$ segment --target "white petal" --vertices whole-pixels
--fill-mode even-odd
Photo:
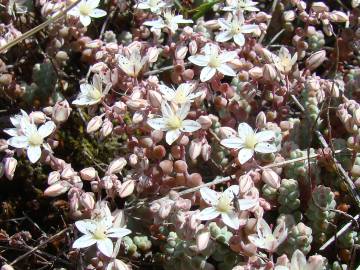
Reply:
[[[234,37],[234,41],[237,45],[242,46],[244,46],[245,42],[245,38],[243,34],[240,33],[240,34],[235,35]]]
[[[38,145],[34,146],[30,144],[27,150],[27,155],[31,163],[35,163],[36,162],[40,159],[41,155],[41,147]]]
[[[148,119],[147,124],[151,127],[156,130],[166,131],[167,129],[166,122],[165,124],[164,118],[155,118],[151,119]]]
[[[220,32],[216,37],[216,41],[219,42],[225,42],[231,39],[232,39],[233,36],[231,32],[229,31],[222,31],[224,32]]]
[[[229,52],[224,52],[220,54],[219,58],[221,62],[221,63],[225,63],[230,61],[237,57],[237,53],[233,51],[227,51]]]
[[[204,187],[200,189],[200,193],[203,200],[207,203],[211,205],[216,205],[218,201],[218,196],[217,192],[207,187]]]
[[[166,102],[162,102],[161,107],[161,111],[164,118],[169,118],[175,115],[174,114],[174,113],[172,109],[168,103]]]
[[[148,3],[144,2],[142,3],[138,3],[140,4],[135,5],[135,8],[140,9],[150,9],[150,5]]]
[[[78,220],[80,221],[76,221],[75,224],[76,228],[82,233],[84,234],[88,234],[96,229],[96,224],[95,224],[90,220]]]
[[[242,150],[241,148],[238,154],[238,159],[240,163],[240,164],[244,164],[245,163],[252,158],[254,154],[254,150],[246,148],[242,148]]]
[[[226,30],[231,29],[231,22],[228,21],[223,18],[219,18],[221,19],[218,19],[218,22],[221,28],[226,29]]]
[[[289,270],[289,268],[285,266],[281,265],[276,265],[278,266],[275,266],[274,270]]]
[[[248,240],[255,245],[260,248],[264,248],[265,246],[265,240],[261,238],[258,237],[258,235],[254,234],[248,236]]]
[[[88,247],[96,243],[96,240],[91,236],[93,235],[83,235],[83,236],[79,238],[73,243],[72,247],[75,248],[83,248]]]
[[[197,215],[198,219],[203,220],[211,220],[219,216],[221,214],[213,207],[208,207],[204,209]]]
[[[180,130],[176,129],[177,130],[171,130],[167,131],[166,136],[166,142],[170,145],[179,138],[181,134]]]
[[[226,64],[221,64],[221,66],[217,68],[218,71],[224,75],[229,76],[236,76],[236,72],[229,66]]]
[[[118,58],[118,64],[119,66],[127,75],[132,76],[133,76],[134,72],[134,67],[132,63],[130,63],[129,59],[128,59],[124,56],[123,55],[119,55]]]
[[[244,147],[244,140],[240,138],[236,137],[232,137],[234,138],[229,138],[221,140],[220,144],[228,148],[233,149],[240,149]]]
[[[17,148],[26,148],[28,145],[28,138],[25,136],[16,136],[11,138],[6,142],[11,146]]]
[[[107,12],[103,10],[99,9],[95,9],[90,13],[90,17],[96,18],[100,18],[101,17],[106,16]]]
[[[267,153],[272,153],[277,152],[277,147],[273,144],[268,143],[264,142],[259,142],[261,143],[257,143],[255,147],[255,151],[257,152],[266,154]]]
[[[86,95],[90,92],[92,91],[93,87],[91,84],[85,83],[80,85],[80,90],[82,94]]]
[[[186,132],[193,132],[198,130],[202,127],[201,126],[198,122],[191,120],[183,120],[182,123],[182,127],[180,129],[181,131]]]
[[[293,254],[291,260],[291,270],[301,270],[306,269],[306,265],[307,263],[306,258],[303,253],[299,250],[296,250]]]
[[[207,66],[203,68],[200,74],[200,80],[203,82],[210,80],[215,74],[216,73],[216,69],[208,66]]]
[[[207,65],[209,62],[209,57],[204,55],[196,55],[194,56],[190,56],[188,59],[190,62],[196,65],[201,66],[207,66]]]
[[[172,89],[164,85],[159,85],[159,89],[162,94],[165,98],[166,99],[169,101],[171,101],[175,96],[175,91]]]
[[[272,234],[271,228],[270,227],[264,219],[263,220],[262,218],[258,224],[258,233],[265,237]]]
[[[38,130],[39,135],[43,138],[46,138],[48,136],[55,130],[56,126],[54,122],[53,121],[49,121],[45,123],[46,124],[41,125],[39,129]]]
[[[262,131],[255,134],[255,135],[257,142],[266,142],[271,140],[275,138],[275,134],[274,132],[270,130],[265,130],[267,131]]]
[[[250,135],[254,135],[254,131],[253,130],[248,124],[243,122],[244,123],[240,123],[238,127],[238,133],[240,137],[241,138],[245,138]]]
[[[225,195],[230,198],[233,199],[235,194],[236,197],[239,193],[239,186],[237,185],[232,185],[226,189],[223,193],[223,195]]]
[[[190,110],[191,105],[190,102],[185,102],[187,103],[182,104],[180,108],[176,113],[177,116],[182,120],[186,118]]]
[[[18,136],[18,129],[16,128],[10,128],[2,130],[7,134],[13,137]]]
[[[219,49],[220,48],[216,45],[211,43],[207,43],[204,47],[204,51],[206,55],[212,55],[210,56],[218,55]]]
[[[93,105],[99,102],[100,100],[100,99],[97,101],[91,99],[87,96],[83,96],[79,97],[71,103],[74,105],[81,106],[88,106]]]
[[[243,210],[247,210],[257,205],[258,204],[258,200],[256,199],[239,199],[238,201],[240,210],[245,211]]]
[[[166,26],[163,21],[162,19],[157,19],[159,20],[148,21],[144,22],[143,25],[150,26],[157,29],[160,29]]]
[[[224,223],[228,226],[236,230],[239,228],[240,224],[239,218],[235,212],[231,212],[227,213],[222,213],[221,216]]]
[[[242,33],[251,33],[255,31],[259,28],[257,25],[243,25],[241,29]]]
[[[99,6],[100,2],[100,0],[87,0],[86,2],[89,7],[93,9]]]
[[[80,15],[80,21],[82,24],[82,25],[86,27],[86,26],[90,25],[91,21],[91,18],[88,16],[84,16]]]
[[[108,238],[104,238],[106,239],[98,240],[97,243],[98,250],[106,256],[109,257],[111,257],[113,252],[113,245],[112,241]]]
[[[110,237],[121,238],[131,233],[131,230],[124,228],[112,228],[107,231],[107,236]]]

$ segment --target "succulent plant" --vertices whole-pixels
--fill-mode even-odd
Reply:
[[[288,214],[292,213],[297,210],[300,206],[300,201],[299,196],[300,196],[298,183],[296,180],[292,179],[282,179],[280,187],[278,190],[279,196],[278,194],[278,199],[277,199],[280,206],[279,208],[279,212],[282,213]]]
[[[311,244],[313,239],[312,234],[312,229],[304,224],[304,223],[301,222],[291,227],[292,228],[288,231],[288,235],[286,240],[282,246],[280,247],[280,251],[284,252],[285,253],[289,256],[297,249],[302,251],[305,255],[309,253],[311,249]]]

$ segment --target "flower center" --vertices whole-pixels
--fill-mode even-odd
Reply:
[[[239,24],[235,23],[234,22],[231,26],[231,30],[230,30],[233,35],[236,34],[241,33],[241,26]]]
[[[28,140],[29,144],[34,146],[41,145],[43,143],[43,139],[37,132],[33,132],[28,138]]]
[[[227,196],[223,195],[219,198],[216,208],[219,212],[223,212],[226,213],[233,209],[233,206],[231,205],[232,199]]]
[[[254,135],[250,135],[246,137],[245,140],[245,144],[246,148],[253,149],[255,148],[255,146],[257,143],[256,137]]]
[[[176,103],[181,104],[185,103],[187,101],[185,92],[181,90],[177,90],[175,95],[174,100]]]
[[[105,230],[103,226],[99,225],[98,225],[96,229],[93,233],[94,238],[98,240],[106,239],[107,237],[105,233]]]
[[[218,55],[211,55],[210,58],[208,65],[213,68],[216,68],[220,66],[221,64],[221,63],[220,59]]]
[[[90,6],[86,3],[80,3],[79,7],[79,11],[81,15],[85,16],[89,16],[89,14],[90,14],[92,10]]]
[[[180,118],[175,115],[174,115],[169,118],[168,117],[167,123],[167,127],[172,130],[178,129],[182,126],[182,122]]]
[[[93,87],[91,91],[89,93],[89,97],[90,95],[91,99],[95,100],[99,100],[101,97],[101,93],[97,88]]]

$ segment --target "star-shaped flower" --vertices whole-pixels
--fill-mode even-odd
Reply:
[[[73,244],[72,248],[83,248],[91,246],[95,244],[97,245],[98,250],[106,256],[111,258],[113,251],[113,241],[109,238],[121,238],[131,233],[130,229],[115,227],[113,227],[112,219],[107,218],[101,219],[88,219],[82,220],[75,222],[77,229],[84,235],[77,239]]]
[[[20,124],[22,129],[24,133],[23,135],[17,135],[9,139],[7,142],[10,146],[21,149],[27,149],[27,155],[31,163],[35,163],[40,159],[41,155],[41,146],[43,146],[46,150],[51,151],[50,146],[43,140],[50,135],[54,131],[56,127],[55,122],[49,121],[42,125],[38,128],[34,123],[27,121],[29,120],[23,119]]]
[[[108,84],[103,91],[103,83],[101,77],[96,74],[93,76],[93,80],[92,84],[86,83],[80,85],[80,91],[81,91],[76,100],[73,101],[72,104],[82,106],[88,106],[93,105],[99,103],[106,94],[107,94],[111,87],[111,84]]]
[[[194,132],[201,128],[201,126],[197,121],[189,120],[185,119],[190,109],[190,103],[181,104],[183,105],[179,109],[175,111],[167,102],[162,102],[161,107],[162,117],[149,119],[147,122],[149,126],[156,130],[166,131],[166,142],[170,145],[181,136],[181,132]]]
[[[297,51],[291,58],[291,55],[286,47],[282,46],[280,49],[278,56],[271,55],[273,56],[272,59],[277,69],[281,72],[285,74],[289,73],[292,69],[293,65],[296,63],[297,59]]]
[[[79,17],[80,21],[83,25],[84,26],[89,26],[91,22],[91,18],[99,18],[104,16],[107,14],[106,11],[96,8],[99,6],[100,0],[82,0],[80,3],[70,10],[69,9],[68,14],[73,16],[75,17]]]
[[[240,11],[244,11],[255,12],[260,10],[254,6],[258,5],[256,4],[258,3],[250,0],[227,0],[228,6],[226,6],[221,10],[226,11],[231,11],[235,12]]]
[[[221,216],[222,221],[228,226],[234,229],[238,229],[240,225],[240,220],[237,211],[242,211],[247,210],[257,205],[258,201],[257,199],[239,199],[235,198],[239,193],[239,185],[233,185],[228,188],[222,193],[219,193],[207,187],[201,188],[200,191],[203,200],[211,206],[204,209],[199,213],[198,218],[201,220],[211,220]],[[239,208],[238,210],[234,204],[234,200],[237,200],[237,205]]]
[[[142,57],[140,51],[140,49],[136,46],[131,46],[133,47],[128,47],[127,50],[128,54],[126,56],[122,55],[118,55],[118,64],[121,69],[129,76],[135,78],[137,78],[140,72],[148,60],[148,57]]]
[[[176,90],[174,90],[164,85],[160,85],[159,87],[160,91],[166,100],[167,100],[176,104],[183,104],[188,102],[192,103],[195,99],[201,95],[202,95],[202,92],[192,93],[194,86],[193,84],[185,83],[181,83]]]
[[[310,257],[308,263],[306,257],[303,253],[303,252],[299,250],[295,250],[295,251],[292,256],[291,259],[290,265],[286,266],[282,265],[276,265],[274,269],[275,270],[319,270],[324,269],[324,259],[322,256],[318,255],[312,256]]]
[[[196,65],[205,67],[201,70],[200,79],[203,83],[204,82],[209,80],[215,75],[216,71],[228,76],[236,76],[236,73],[227,63],[237,57],[237,53],[233,51],[229,52],[224,52],[220,53],[218,46],[210,43],[204,46],[204,51],[205,55],[197,55],[188,57],[189,61]]]
[[[170,5],[165,2],[161,0],[146,0],[139,2],[136,6],[135,4],[135,8],[140,9],[145,9],[143,10],[150,9],[150,11],[156,14],[158,14],[161,10],[162,9],[166,7],[170,7],[172,5]]]
[[[255,152],[264,153],[272,153],[277,151],[277,147],[273,144],[268,142],[275,138],[275,133],[269,130],[256,133],[253,130],[247,123],[240,123],[238,127],[238,137],[232,137],[221,140],[221,144],[227,148],[236,149],[240,149],[238,156],[239,164],[243,164],[252,158]]]
[[[10,117],[10,120],[14,127],[14,128],[3,129],[4,132],[11,136],[16,136],[23,135],[24,133],[21,123],[22,122],[26,121],[26,122],[30,123],[30,118],[28,114],[23,110],[19,110],[21,111],[21,114],[18,114],[14,116]]]
[[[258,25],[252,24],[244,24],[245,20],[243,15],[241,12],[238,15],[234,15],[232,19],[233,20],[225,20],[224,18],[220,18],[218,21],[223,31],[219,33],[216,37],[216,41],[221,42],[225,42],[230,40],[233,39],[236,44],[240,46],[244,46],[245,42],[245,39],[244,34],[247,34],[252,33],[259,29]]]

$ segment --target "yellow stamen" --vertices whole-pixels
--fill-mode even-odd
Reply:
[[[254,135],[250,135],[246,137],[245,140],[245,144],[246,148],[253,149],[255,148],[255,146],[257,143],[256,137]]]
[[[224,195],[220,197],[218,203],[216,207],[216,209],[220,212],[228,213],[229,211],[233,209],[233,206],[231,205],[232,199],[227,196]]]
[[[31,134],[28,139],[29,144],[32,145],[36,146],[37,145],[41,145],[43,142],[43,138],[36,132],[35,132]]]
[[[180,128],[182,126],[182,122],[180,118],[175,115],[171,116],[167,121],[167,126],[168,128],[173,130],[176,129]]]

